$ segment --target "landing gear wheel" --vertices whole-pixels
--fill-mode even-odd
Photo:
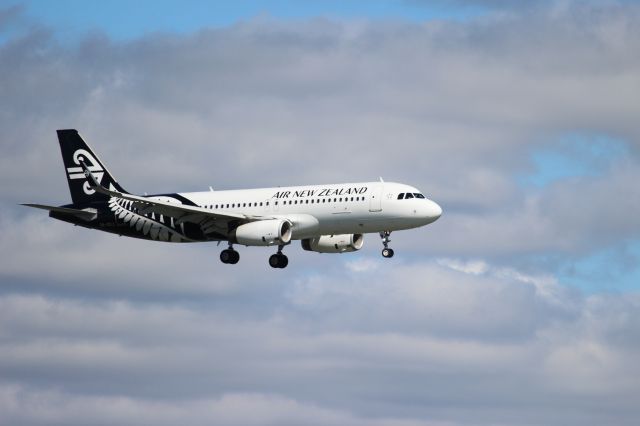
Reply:
[[[382,251],[382,256],[386,258],[390,258],[393,257],[394,253],[393,249],[389,248],[388,245],[390,241],[391,241],[389,237],[390,237],[391,231],[383,231],[385,232],[380,232],[380,237],[381,237],[384,248]]]
[[[394,254],[394,253],[393,249],[387,248],[386,248],[382,250],[382,256],[386,258],[392,258]]]
[[[240,256],[238,252],[232,249],[224,249],[220,254],[220,259],[223,263],[228,264],[234,264],[238,263]]]
[[[288,257],[281,253],[277,253],[270,256],[269,261],[269,265],[273,268],[281,268],[279,269],[285,268],[288,264]]]

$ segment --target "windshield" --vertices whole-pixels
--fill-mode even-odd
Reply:
[[[409,199],[415,198],[420,199],[426,199],[426,198],[423,194],[419,193],[399,193],[397,197],[398,200]]]

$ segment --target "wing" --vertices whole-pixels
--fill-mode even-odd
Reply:
[[[184,223],[189,222],[199,225],[204,234],[220,234],[227,235],[231,227],[230,225],[236,226],[240,224],[261,220],[272,219],[272,217],[241,214],[239,213],[212,211],[204,208],[144,197],[117,191],[112,188],[110,189],[103,187],[83,162],[81,165],[92,189],[120,200],[125,200],[131,202],[131,208],[135,208],[139,214],[145,215],[151,213],[158,215],[162,215],[174,218],[177,225]]]

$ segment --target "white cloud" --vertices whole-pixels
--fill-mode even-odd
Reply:
[[[640,60],[637,55],[640,12],[635,4],[554,3],[463,22],[412,23],[250,20],[236,26],[184,35],[152,35],[120,44],[100,36],[90,36],[73,45],[58,45],[45,30],[10,36],[0,45],[1,198],[0,227],[0,423],[15,424],[311,424],[546,424],[636,424],[640,307],[636,293],[583,295],[560,282],[553,268],[535,257],[568,260],[638,238],[638,133]],[[242,260],[235,268],[218,263],[219,248],[209,245],[169,245],[117,238],[50,220],[42,213],[15,206],[20,202],[64,203],[68,197],[54,132],[55,128],[78,127],[125,187],[136,192],[215,189],[298,183],[336,182],[377,178],[414,183],[445,207],[443,218],[426,229],[393,234],[394,259],[379,258],[380,240],[371,234],[362,253],[334,256],[303,252],[296,245],[285,248],[292,262],[285,271],[272,271],[265,250],[241,248]],[[628,145],[628,157],[613,159],[600,175],[561,180],[542,188],[520,187],[514,178],[531,170],[530,154],[560,134],[575,130],[613,135]],[[0,20],[16,19],[12,11],[0,14]]]
[[[110,397],[83,396],[71,395],[53,391],[37,392],[15,386],[0,386],[0,408],[6,421],[20,423],[27,422],[34,425],[83,425],[88,423],[106,425],[134,424],[172,425],[183,423],[191,425],[209,425],[213,423],[229,425],[337,425],[356,426],[363,425],[386,426],[394,425],[407,426],[445,426],[451,423],[406,420],[402,419],[377,419],[359,418],[338,410],[325,409],[276,395],[249,393],[226,394],[218,398],[177,401],[158,401],[114,396]]]
[[[581,297],[553,283],[553,298],[539,288],[539,279],[488,265],[484,276],[432,264],[406,264],[393,271],[352,272],[345,268],[306,282],[281,284],[294,296],[271,303],[264,318],[240,318],[223,306],[186,304],[180,301],[155,303],[90,301],[32,295],[7,295],[0,297],[0,371],[5,378],[3,407],[18,423],[37,424],[59,416],[61,424],[71,417],[87,420],[102,417],[116,424],[139,418],[142,425],[193,413],[195,423],[212,415],[230,416],[228,421],[251,425],[261,417],[266,423],[295,424],[304,415],[320,416],[319,424],[379,422],[383,424],[405,421],[409,424],[475,424],[494,423],[527,424],[520,419],[533,416],[545,424],[582,423],[590,417],[625,424],[627,417],[617,418],[619,411],[634,413],[638,368],[635,363],[640,347],[631,333],[640,321],[638,299],[635,295]],[[223,413],[214,408],[229,399],[240,398]],[[40,399],[41,418],[31,416],[39,411],[25,409]],[[266,410],[263,417],[251,415],[255,411]],[[154,406],[147,416],[135,417]],[[78,412],[85,405],[96,409]],[[615,397],[615,407],[605,403]],[[570,400],[572,409],[561,409]],[[593,397],[605,402],[593,405]],[[248,411],[237,408],[246,403]]]
[[[476,275],[480,275],[488,272],[489,268],[486,262],[482,261],[470,261],[464,262],[454,259],[441,258],[443,259],[437,259],[437,263],[443,266],[450,268],[454,270],[459,271],[470,274]]]

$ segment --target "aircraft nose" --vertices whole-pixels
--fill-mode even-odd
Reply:
[[[429,218],[429,222],[433,222],[437,220],[442,214],[442,209],[437,203],[427,199],[428,203],[426,210],[426,216],[428,220]]]

